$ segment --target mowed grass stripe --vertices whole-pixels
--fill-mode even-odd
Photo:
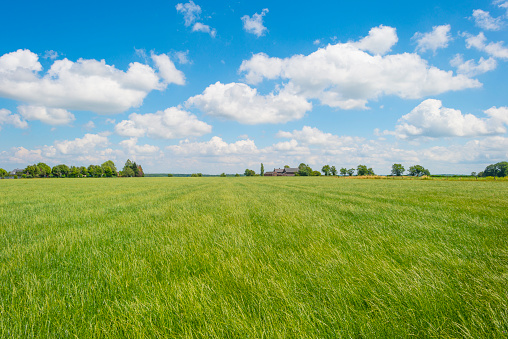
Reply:
[[[20,336],[137,337],[167,336],[180,337],[392,337],[411,335],[445,337],[495,337],[507,330],[507,274],[506,201],[507,185],[498,183],[365,180],[344,180],[333,178],[146,178],[142,179],[25,180],[0,181],[0,191],[6,198],[0,205],[1,218],[0,225],[0,335],[4,337]]]

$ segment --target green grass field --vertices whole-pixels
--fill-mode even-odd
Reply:
[[[0,336],[7,338],[36,337],[137,337],[243,337],[247,338],[320,337],[340,338],[451,337],[482,338],[508,336],[508,182],[481,181],[393,180],[354,180],[331,178],[169,178],[0,180]]]

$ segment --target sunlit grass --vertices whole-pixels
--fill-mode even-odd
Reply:
[[[508,182],[490,181],[385,180],[343,180],[335,178],[151,178],[103,179],[0,180],[0,336],[5,337],[250,337],[405,337],[411,335],[422,337],[504,337],[508,328]]]

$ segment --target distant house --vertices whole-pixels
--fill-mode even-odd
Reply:
[[[299,169],[297,168],[291,168],[275,169],[274,167],[274,170],[270,172],[266,172],[265,171],[264,176],[295,176]]]
[[[22,175],[24,170],[22,169],[16,169],[12,170],[9,174],[12,176],[17,175],[19,176]]]

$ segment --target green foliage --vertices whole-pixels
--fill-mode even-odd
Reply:
[[[359,176],[363,176],[368,175],[368,170],[367,166],[363,165],[358,165],[357,170],[357,175]]]
[[[329,165],[325,165],[323,166],[321,171],[326,175],[324,176],[328,176],[330,173],[330,171],[331,169]]]
[[[299,168],[299,171],[297,172],[299,176],[311,176],[313,171],[311,167],[304,163],[301,163],[298,168]]]
[[[171,174],[166,175],[169,177],[173,177],[173,174],[169,173]]]
[[[8,175],[8,173],[5,169],[1,168],[0,169],[0,177],[2,177],[2,178]]]
[[[51,167],[44,163],[41,162],[36,165],[38,167],[39,171],[39,176],[47,178],[51,173]]]
[[[255,176],[255,172],[254,170],[246,169],[244,173],[245,176]]]
[[[348,174],[348,170],[347,169],[343,167],[343,168],[340,169],[340,174],[344,176],[346,176]],[[353,168],[353,172],[354,174],[354,170]]]
[[[336,176],[337,174],[337,170],[335,166],[331,166],[330,170],[331,174],[331,175]]]
[[[429,170],[425,169],[423,166],[419,165],[413,165],[415,166],[411,166],[408,171],[408,175],[413,176],[422,176],[426,175],[429,176],[430,174]]]
[[[192,176],[190,177],[202,177],[202,173],[194,173],[190,175]]]
[[[400,176],[404,173],[405,169],[403,165],[401,164],[393,164],[392,166],[391,175],[394,176]]]
[[[486,177],[490,177],[488,176],[495,177],[504,177],[508,175],[508,162],[504,161],[505,162],[501,162],[494,164],[488,165],[483,172],[479,172],[483,175],[479,175],[479,176]]]
[[[321,172],[317,171],[312,171],[311,174],[311,176],[321,176]]]
[[[284,165],[284,168],[290,168],[290,166],[288,165]]]
[[[350,176],[353,176],[355,171],[355,170],[356,169],[352,168],[347,170],[347,174]]]
[[[240,177],[240,174],[236,173],[235,176],[236,177]]]
[[[220,176],[221,177],[226,177],[226,174],[225,173],[221,173]]]
[[[111,160],[107,160],[109,161],[104,162],[101,166],[106,177],[107,176],[111,177],[113,176],[117,176],[117,170],[115,165],[113,161]],[[106,168],[107,168],[109,167],[108,173],[106,173]]]
[[[262,177],[264,174],[264,167],[263,163],[261,163],[260,174]]]
[[[51,172],[54,177],[60,178],[64,177],[68,177],[70,170],[68,166],[64,164],[60,164],[53,167]]]

